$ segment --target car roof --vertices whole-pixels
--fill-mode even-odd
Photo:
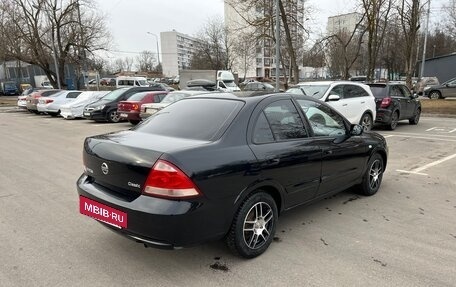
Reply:
[[[267,98],[277,97],[278,99],[283,98],[294,98],[305,99],[313,101],[319,101],[314,98],[307,96],[281,92],[280,93],[274,92],[267,92],[261,91],[259,92],[254,92],[250,93],[246,92],[222,92],[224,93],[216,92],[211,92],[186,98],[187,99],[209,98],[214,99],[224,99],[239,100],[243,101],[247,103],[257,103]]]

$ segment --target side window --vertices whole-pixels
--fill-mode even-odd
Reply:
[[[273,133],[275,140],[284,140],[293,139],[304,138],[308,136],[306,129],[304,127],[303,122],[296,108],[293,104],[291,100],[280,100],[271,104],[263,110]]]
[[[77,96],[81,93],[77,92],[70,92],[72,93],[68,93],[66,97],[67,98],[77,98]]]
[[[338,95],[340,98],[341,99],[345,98],[344,93],[344,86],[340,85],[339,85],[335,87],[330,91],[329,95]]]
[[[364,89],[358,86],[354,85],[346,85],[344,88],[344,98],[355,98],[367,96],[369,95]]]
[[[262,112],[259,117],[255,125],[253,133],[253,142],[257,144],[265,143],[269,143],[274,141],[274,137],[272,133],[271,129],[265,115],[264,116],[264,112]]]
[[[399,97],[404,97],[404,95],[402,89],[398,86],[393,86],[391,90],[392,94],[392,96]]]
[[[411,97],[411,93],[409,89],[405,86],[399,86],[402,91],[402,92],[404,96],[409,98]]]
[[[346,130],[343,118],[328,107],[317,102],[306,100],[297,99],[298,102],[304,111],[306,115],[313,130],[315,136],[336,136],[345,135],[347,131]]]

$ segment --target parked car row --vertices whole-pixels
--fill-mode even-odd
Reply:
[[[365,84],[354,81],[321,81],[319,82],[303,82],[294,87],[290,88],[288,92],[310,96],[326,102],[342,114],[353,124],[360,124],[367,130],[371,129],[376,125],[384,126],[393,131],[400,120],[409,120],[409,124],[418,124],[421,113],[421,104],[417,96],[411,93],[407,86],[397,83],[385,83]]]

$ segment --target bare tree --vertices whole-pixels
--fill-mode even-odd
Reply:
[[[197,34],[196,37],[198,40],[195,53],[192,57],[191,64],[192,69],[203,69],[226,70],[231,69],[232,62],[231,53],[232,43],[228,41],[228,31],[225,27],[223,20],[219,18],[211,18],[206,23]]]
[[[114,60],[113,67],[115,71],[120,72],[124,71],[125,69],[125,64],[123,59],[119,58],[118,58]]]
[[[367,81],[370,81],[374,79],[374,71],[377,66],[378,54],[385,35],[387,25],[392,5],[392,0],[362,0],[362,5],[364,12],[366,16],[366,27],[368,35],[367,45],[368,59],[367,77]]]
[[[414,54],[418,30],[419,30],[420,14],[421,7],[420,6],[420,0],[400,0],[397,8],[404,38],[405,47],[404,51],[405,57],[405,65],[406,83],[409,88],[412,88],[412,78],[416,63],[416,61],[414,58]]]
[[[329,58],[329,69],[332,77],[340,77],[347,80],[350,76],[350,71],[359,58],[363,42],[363,39],[366,29],[363,24],[365,20],[365,14],[362,14],[359,18],[353,30],[354,31],[344,31],[342,30],[330,35],[323,39],[327,43]]]
[[[136,61],[138,65],[138,70],[141,71],[145,72],[149,72],[153,71],[156,61],[156,59],[154,53],[150,51],[144,50],[146,51],[143,51],[137,56]]]
[[[125,70],[128,71],[132,71],[132,70],[134,63],[134,58],[130,57],[125,57],[123,62],[124,64]]]
[[[303,54],[296,51],[303,46],[303,34],[307,32],[303,24],[306,11],[306,1],[286,0],[279,0],[279,7],[274,6],[275,1],[253,0],[229,0],[227,2],[243,20],[247,26],[253,28],[256,34],[256,41],[276,42],[274,30],[275,26],[275,9],[279,8],[280,12],[281,29],[282,33],[281,41],[283,48],[281,46],[281,61],[285,71],[288,66],[292,72],[293,81],[297,82],[299,78],[298,54]]]
[[[446,29],[448,33],[448,34],[452,36],[455,41],[456,39],[456,0],[448,0],[445,11],[446,11]]]
[[[5,27],[2,22],[4,35],[2,43],[5,48],[6,57],[37,65],[44,71],[53,85],[57,86],[56,72],[52,68],[52,46],[55,45],[56,55],[61,83],[64,84],[65,74],[65,64],[71,63],[81,66],[86,54],[106,48],[109,42],[109,31],[106,27],[103,15],[99,14],[90,0],[80,0],[76,1],[68,0],[2,0],[0,15],[4,15]]]

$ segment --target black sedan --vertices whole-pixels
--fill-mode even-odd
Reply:
[[[164,89],[157,87],[131,87],[129,88],[120,88],[113,91],[107,94],[102,98],[84,107],[83,114],[84,118],[93,120],[98,122],[103,121],[113,122],[115,123],[120,121],[121,119],[117,111],[118,106],[118,102],[125,101],[133,95],[139,92],[154,91],[164,91]]]
[[[404,120],[408,120],[410,124],[417,125],[420,119],[421,111],[421,103],[419,100],[417,95],[411,93],[411,91],[404,84],[396,83],[368,83],[375,98],[376,106],[376,116],[375,123],[385,126],[388,130],[394,130],[397,126],[399,121]]]
[[[273,94],[249,97],[241,97],[226,93],[215,93],[185,98],[165,108],[130,130],[89,137],[84,141],[83,160],[85,170],[77,182],[81,213],[96,219],[113,230],[145,245],[163,248],[177,248],[225,238],[230,249],[243,257],[252,258],[263,253],[272,242],[280,213],[300,205],[321,199],[354,186],[364,195],[374,195],[379,189],[386,166],[388,151],[385,139],[377,133],[364,132],[360,125],[351,125],[344,117],[324,103],[309,97],[286,94]]]

